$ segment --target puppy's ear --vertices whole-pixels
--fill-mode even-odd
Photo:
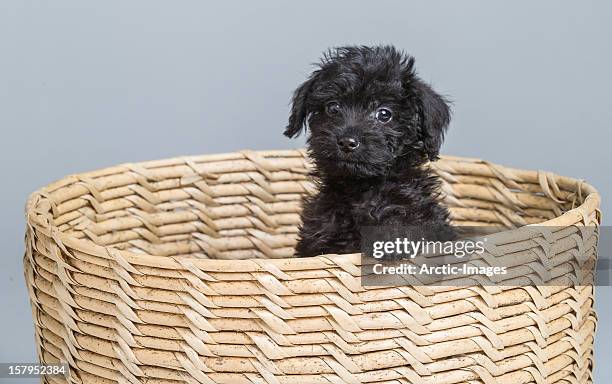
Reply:
[[[438,159],[439,151],[447,128],[450,121],[451,113],[448,102],[440,95],[433,90],[428,84],[417,78],[413,78],[411,84],[416,93],[419,106],[420,134],[424,150],[429,159],[433,161]]]
[[[317,80],[318,72],[314,72],[310,77],[310,78],[297,88],[293,94],[291,110],[287,126],[284,132],[284,135],[291,138],[298,136],[305,127],[306,121],[310,112],[308,106],[308,99],[313,87]]]

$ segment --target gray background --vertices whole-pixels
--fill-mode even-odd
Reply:
[[[454,118],[443,153],[484,158],[515,167],[549,170],[589,181],[604,194],[603,213],[609,212],[611,150],[609,146],[612,111],[610,99],[612,58],[610,48],[612,6],[606,1],[306,1],[301,4],[287,1],[193,1],[0,1],[0,174],[2,178],[0,212],[0,292],[1,324],[0,363],[35,360],[32,323],[21,269],[24,200],[31,191],[63,176],[125,162],[211,152],[297,147],[304,142],[287,140],[281,134],[287,116],[289,95],[311,70],[310,66],[329,45],[392,43],[416,56],[419,73],[438,90],[454,99]],[[611,356],[612,310],[610,288],[598,288],[597,382],[604,383],[612,371]]]

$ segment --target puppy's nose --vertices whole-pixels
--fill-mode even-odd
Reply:
[[[353,151],[359,147],[359,142],[356,138],[348,136],[345,136],[338,139],[338,146],[345,152],[349,152]]]

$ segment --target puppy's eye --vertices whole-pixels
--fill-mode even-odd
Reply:
[[[382,108],[378,109],[375,115],[375,118],[379,121],[383,123],[385,123],[389,122],[392,118],[392,113],[389,109],[385,108]]]
[[[338,103],[334,101],[327,103],[325,107],[326,112],[329,116],[333,116],[338,114],[340,111],[340,107],[339,103]]]

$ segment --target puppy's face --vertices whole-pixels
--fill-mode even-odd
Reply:
[[[285,134],[291,137],[297,136],[307,125],[310,130],[308,148],[319,172],[337,177],[350,177],[363,178],[385,175],[390,169],[399,165],[415,166],[437,156],[449,118],[449,110],[444,100],[416,77],[413,68],[414,60],[390,47],[344,47],[329,52],[323,59],[319,69],[295,91],[291,114]]]

